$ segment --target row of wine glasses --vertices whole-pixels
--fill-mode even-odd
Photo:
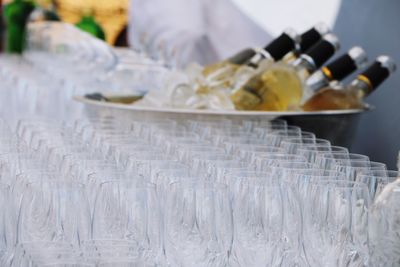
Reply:
[[[397,172],[386,170],[385,165],[370,161],[366,156],[349,153],[345,148],[332,146],[329,142],[284,122],[237,121],[226,119],[150,119],[98,116],[64,123],[43,119],[31,118],[19,120],[14,130],[3,121],[0,159],[3,209],[2,266],[48,266],[47,264],[82,264],[73,266],[101,266],[108,262],[128,262],[132,267],[143,262],[157,266],[366,266],[389,251],[388,246],[397,244],[391,232],[391,242],[382,247],[383,237],[376,234],[380,231],[390,231],[385,225],[395,222],[394,201],[387,202],[396,191]]]

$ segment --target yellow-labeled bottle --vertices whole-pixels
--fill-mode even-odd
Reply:
[[[339,48],[339,42],[336,36],[332,34],[327,34],[315,45],[291,64],[283,62],[278,62],[271,65],[264,71],[251,78],[241,87],[234,90],[230,96],[237,110],[277,111],[291,110],[299,108],[302,100],[304,84],[307,78],[328,60]]]
[[[298,46],[300,39],[297,33],[292,29],[287,29],[278,37],[263,48],[259,49],[253,49],[249,48],[243,50],[231,57],[223,61],[203,67],[202,75],[208,80],[214,84],[219,84],[218,81],[222,83],[224,86],[228,87],[232,85],[233,80],[232,80],[236,72],[240,67],[245,66],[253,68],[257,67],[261,61],[269,60],[273,62],[282,59],[285,55],[294,50]]]
[[[312,28],[304,32],[300,35],[300,42],[297,48],[291,52],[286,55],[283,59],[283,61],[289,63],[294,61],[302,54],[306,52],[319,41],[323,38],[323,36],[331,32],[329,26],[322,22],[320,22],[312,27]]]
[[[367,54],[360,46],[356,46],[351,48],[348,52],[341,56],[337,58],[333,61],[319,70],[314,73],[307,79],[306,84],[303,91],[303,99],[302,104],[306,101],[313,95],[321,89],[327,87],[330,83],[340,81],[356,70],[360,68],[364,67],[367,62]]]
[[[396,66],[393,60],[387,56],[381,56],[376,59],[376,61],[347,86],[327,87],[319,91],[313,96],[302,106],[303,110],[308,111],[331,110],[356,109],[360,109],[364,108],[363,99],[370,94],[385,80],[396,70]]]

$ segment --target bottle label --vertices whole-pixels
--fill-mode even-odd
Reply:
[[[367,93],[373,92],[371,91],[375,88],[374,87],[372,83],[368,77],[364,75],[363,76],[362,74],[358,76],[357,79],[365,83],[368,87],[368,91],[370,91]]]
[[[331,71],[328,69],[330,68],[324,67],[323,66],[321,70],[324,74],[329,80],[333,80],[334,78]]]

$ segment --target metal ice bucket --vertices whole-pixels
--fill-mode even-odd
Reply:
[[[84,103],[88,112],[100,116],[119,116],[127,118],[138,118],[143,120],[147,117],[182,119],[192,119],[202,117],[219,117],[239,121],[247,119],[254,120],[272,120],[277,118],[286,120],[288,124],[299,126],[302,130],[314,133],[317,137],[329,140],[332,144],[340,146],[350,147],[357,130],[359,119],[364,112],[371,110],[371,107],[367,106],[363,109],[310,112],[264,112],[242,111],[201,110],[189,110],[165,108],[152,108],[140,107],[133,105],[120,104],[98,101],[81,96],[76,96],[75,100]]]
[[[358,127],[359,121],[363,113],[368,111],[372,108],[367,107],[363,110],[353,110],[341,113],[327,111],[320,114],[303,114],[284,116],[280,117],[288,122],[289,125],[293,125],[301,127],[302,130],[314,133],[317,137],[329,140],[332,144],[347,147],[351,147]]]

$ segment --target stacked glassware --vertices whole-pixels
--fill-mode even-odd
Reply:
[[[92,91],[96,88],[118,86],[109,70],[106,80],[97,79],[98,63],[87,69],[91,61],[81,57],[57,56],[49,52],[27,53],[24,58],[1,57],[1,86],[0,157],[0,267],[33,267],[154,266],[365,266],[397,266],[400,261],[400,211],[397,204],[400,198],[399,172],[387,170],[384,164],[371,161],[367,156],[355,154],[280,120],[270,121],[216,117],[201,117],[185,116],[168,118],[137,113],[118,116],[100,112],[87,113],[69,98],[73,94]],[[153,76],[143,71],[145,80]]]

